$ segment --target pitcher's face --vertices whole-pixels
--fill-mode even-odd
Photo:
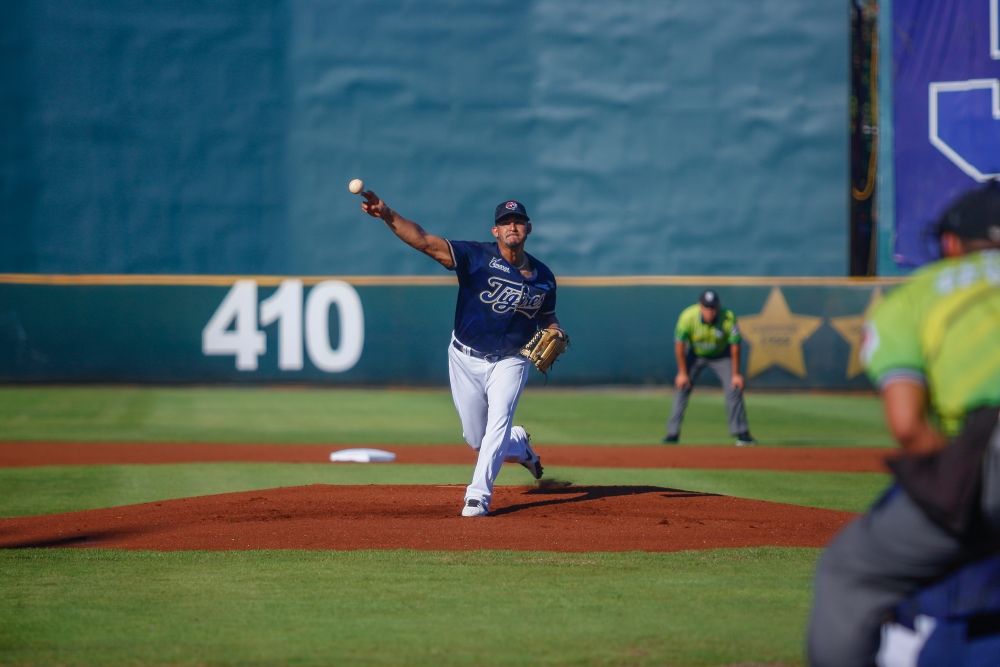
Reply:
[[[531,224],[518,216],[508,216],[496,222],[492,230],[494,237],[505,246],[509,248],[514,248],[522,246],[531,231]]]

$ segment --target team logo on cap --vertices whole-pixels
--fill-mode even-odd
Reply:
[[[517,203],[513,201],[510,201],[505,204],[505,207],[509,210],[515,210],[517,207]]]

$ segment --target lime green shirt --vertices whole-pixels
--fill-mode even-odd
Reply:
[[[876,307],[866,325],[861,357],[873,382],[881,388],[895,380],[905,379],[926,383],[932,408],[946,435],[953,436],[961,430],[966,413],[976,407],[1000,403],[1000,252],[990,250],[935,262],[918,271],[909,282],[894,291]]]
[[[696,355],[702,357],[713,358],[725,355],[730,345],[739,343],[741,339],[736,317],[731,310],[720,310],[712,324],[708,324],[702,321],[700,305],[696,304],[684,309],[678,319],[675,331],[675,340],[689,345]]]

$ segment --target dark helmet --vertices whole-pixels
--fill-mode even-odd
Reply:
[[[969,191],[956,200],[940,220],[938,227],[939,233],[950,232],[965,240],[983,239],[1000,243],[1000,182],[993,180],[982,186]]]

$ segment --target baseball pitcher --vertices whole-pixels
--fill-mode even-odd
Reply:
[[[524,206],[516,201],[505,201],[496,208],[492,233],[497,242],[450,241],[427,233],[424,229],[390,209],[373,191],[365,191],[361,210],[380,219],[403,241],[457,273],[459,288],[454,328],[449,349],[449,374],[453,399],[462,423],[464,438],[479,455],[472,482],[467,488],[462,515],[471,517],[488,515],[494,483],[504,461],[519,462],[538,480],[544,474],[539,458],[531,448],[528,435],[521,426],[512,426],[512,420],[532,362],[520,353],[540,329],[555,329],[561,339],[565,339],[556,316],[556,281],[550,269],[523,250],[532,227]]]

